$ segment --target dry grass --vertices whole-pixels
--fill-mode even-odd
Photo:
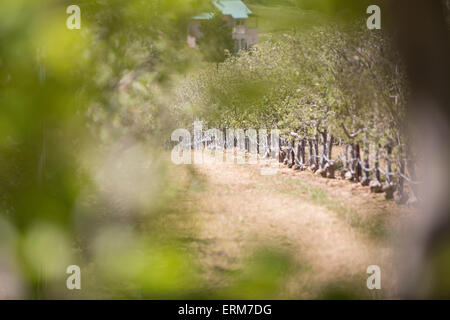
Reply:
[[[268,246],[287,253],[294,258],[295,266],[279,294],[279,298],[309,298],[320,297],[324,289],[330,284],[351,281],[363,295],[369,294],[365,286],[366,268],[373,264],[379,265],[383,273],[383,291],[378,294],[387,297],[394,296],[396,279],[393,269],[393,244],[386,235],[392,220],[398,215],[395,205],[382,199],[380,195],[373,195],[365,188],[340,180],[330,180],[314,176],[310,173],[283,168],[275,176],[261,176],[260,165],[205,164],[196,166],[203,182],[195,185],[187,200],[194,213],[188,220],[183,222],[189,238],[191,247],[198,253],[204,276],[212,286],[222,286],[227,284],[229,274],[239,272],[244,258],[260,246]]]

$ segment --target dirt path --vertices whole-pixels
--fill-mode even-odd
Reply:
[[[355,187],[344,181],[332,183],[344,183],[337,194],[328,180],[316,177],[308,172],[296,173],[288,168],[281,168],[277,174],[272,176],[264,176],[260,174],[260,165],[204,164],[196,167],[206,182],[200,192],[195,192],[190,200],[195,206],[197,211],[192,222],[195,230],[195,246],[200,255],[205,277],[212,283],[223,285],[227,278],[222,276],[226,272],[239,269],[242,258],[247,256],[256,248],[267,245],[288,253],[292,256],[298,269],[291,274],[289,279],[280,291],[279,298],[312,298],[320,296],[326,285],[348,283],[364,294],[388,297],[392,296],[395,285],[395,278],[392,272],[392,247],[388,241],[374,238],[372,231],[380,226],[373,220],[387,213],[386,201],[370,196],[362,197],[365,206],[362,210],[356,199],[361,202],[361,195],[355,194]],[[379,265],[382,271],[383,283],[381,292],[368,291],[366,287],[366,270],[369,265]]]

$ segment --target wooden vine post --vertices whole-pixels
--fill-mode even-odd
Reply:
[[[368,186],[370,183],[371,178],[369,169],[370,167],[369,157],[370,155],[369,145],[368,142],[367,131],[364,136],[364,168],[365,166],[364,173],[364,177],[361,183],[364,186]]]

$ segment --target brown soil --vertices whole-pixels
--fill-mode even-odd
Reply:
[[[191,232],[194,239],[192,246],[198,254],[205,279],[214,286],[227,285],[227,271],[239,270],[245,257],[249,256],[255,249],[265,245],[277,248],[293,257],[297,267],[279,293],[279,298],[309,298],[320,297],[321,292],[330,284],[349,282],[364,294],[375,297],[395,297],[396,279],[393,266],[393,243],[387,236],[392,231],[391,227],[402,213],[393,202],[384,200],[383,195],[371,194],[368,188],[345,181],[318,177],[309,172],[299,172],[281,166],[277,174],[270,176],[261,175],[260,169],[264,165],[212,164],[203,164],[194,166],[203,180],[203,187],[199,189],[193,186],[187,200],[195,213],[184,227]],[[366,288],[367,270],[368,265],[379,265],[382,273],[382,291],[370,291]]]

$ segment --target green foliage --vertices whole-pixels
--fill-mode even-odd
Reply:
[[[8,276],[2,279],[2,294],[20,298],[63,298],[72,293],[65,288],[65,269],[72,264],[80,265],[85,279],[99,279],[85,294],[94,297],[152,297],[158,292],[163,296],[189,286],[193,264],[178,251],[168,246],[167,250],[144,234],[142,230],[156,237],[157,232],[151,232],[149,217],[176,211],[171,205],[185,186],[171,180],[167,160],[159,157],[160,141],[166,139],[175,111],[169,107],[170,80],[190,67],[190,61],[196,61],[185,44],[185,28],[190,17],[200,8],[200,1],[80,1],[82,25],[81,30],[66,29],[68,1],[43,1],[5,0],[0,2],[0,172],[2,182],[0,186],[0,273]],[[110,247],[113,239],[122,239],[121,246]],[[126,276],[123,268],[133,271]]]
[[[343,123],[350,133],[362,129],[368,136],[369,142],[377,143],[389,139],[396,141],[402,136],[402,125],[404,118],[404,108],[407,91],[400,61],[394,50],[389,49],[389,39],[387,35],[375,32],[369,32],[357,26],[334,25],[317,27],[304,33],[276,36],[237,57],[230,57],[216,70],[212,69],[202,72],[189,84],[195,93],[191,102],[199,117],[206,120],[212,125],[236,127],[271,128],[276,127],[287,133],[293,131],[312,139],[318,132],[326,129],[344,140],[349,140],[342,128]],[[355,138],[362,139],[362,135]]]
[[[217,10],[215,10],[214,15],[211,19],[201,21],[200,30],[203,36],[198,40],[199,49],[205,57],[207,61],[218,63],[223,62],[228,55],[234,51],[234,42],[232,38],[232,29],[223,18],[222,14]]]
[[[179,201],[190,187],[194,174],[172,166],[162,145],[186,114],[182,107],[183,95],[174,100],[174,85],[199,59],[198,54],[186,46],[186,28],[191,16],[204,9],[202,2],[179,0],[80,1],[82,24],[81,30],[67,30],[66,25],[68,2],[51,0],[35,2],[23,0],[2,0],[0,4],[0,183],[0,252],[1,298],[179,298],[204,297],[207,284],[200,279],[201,272],[192,252],[180,249],[176,244],[177,231],[176,224],[166,225],[167,219],[179,220],[186,209]],[[277,264],[277,256],[272,259],[260,259],[251,265],[269,276],[264,281],[264,296],[270,297],[281,274],[270,265]],[[81,267],[82,291],[66,289],[66,268],[73,264]],[[249,293],[257,291],[261,285],[251,276],[239,278]],[[230,298],[238,293],[232,290]]]

